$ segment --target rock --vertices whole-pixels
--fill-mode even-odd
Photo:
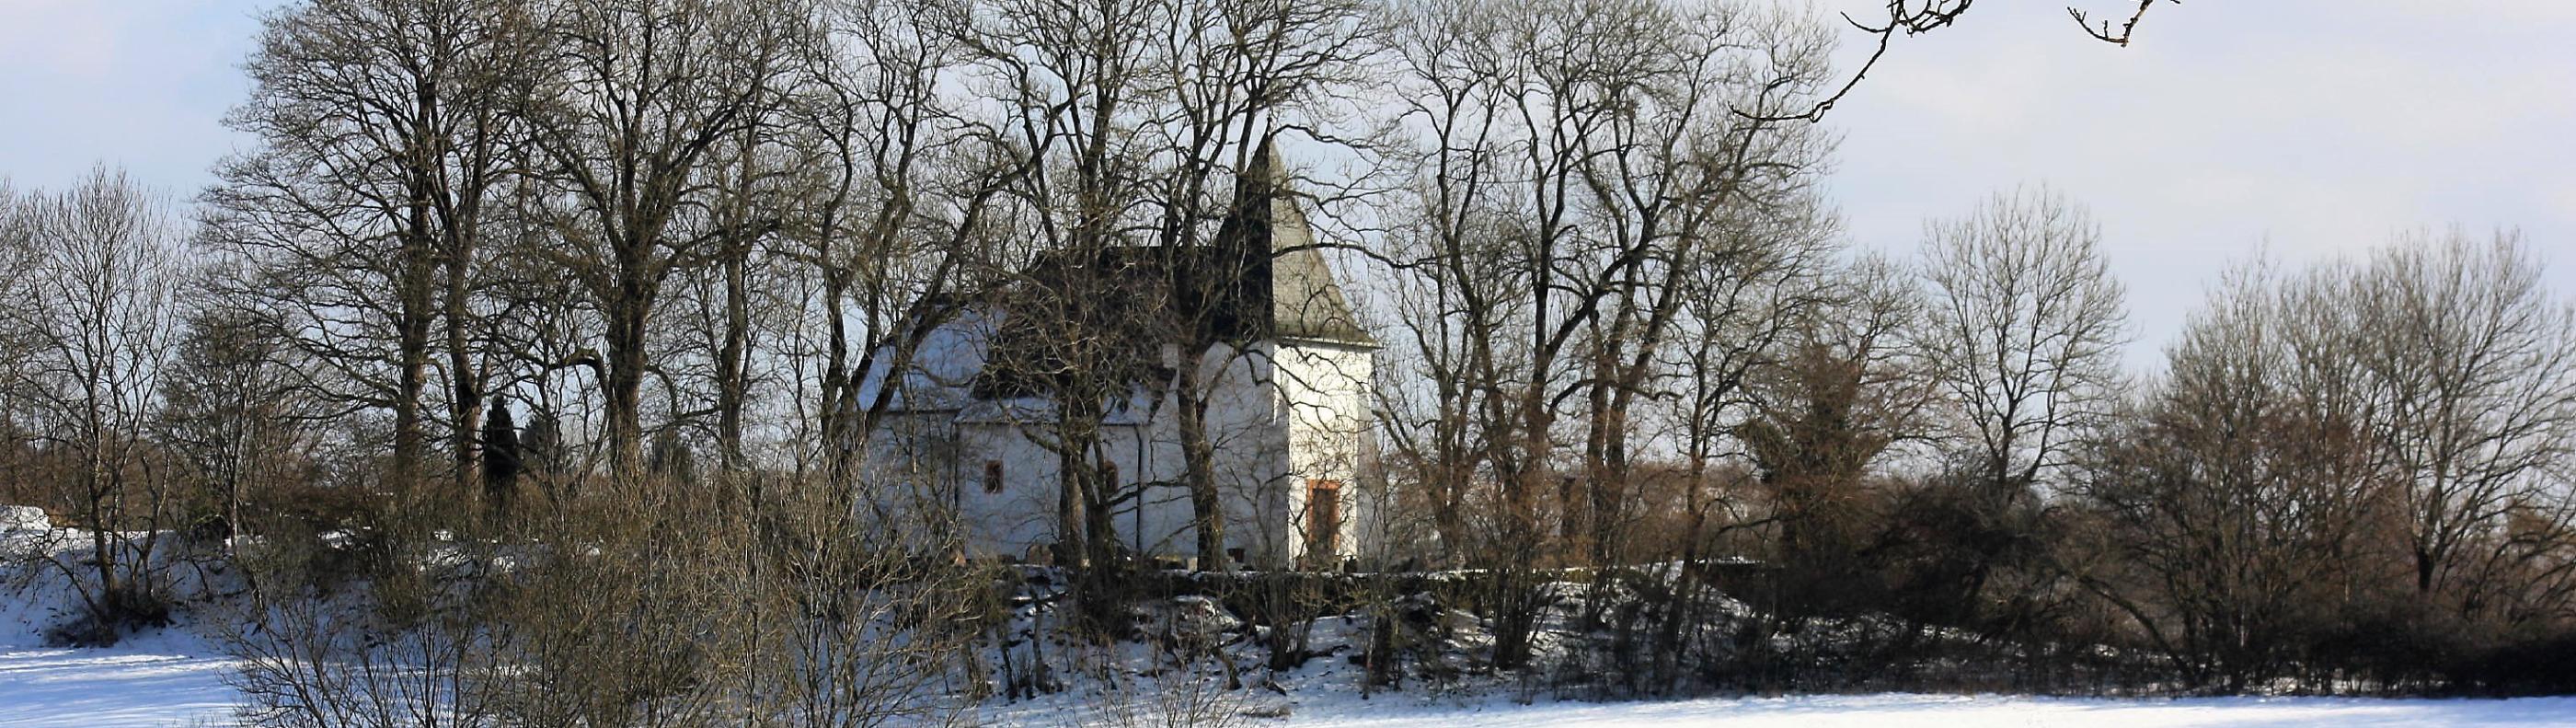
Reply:
[[[42,508],[31,506],[0,506],[0,532],[49,530],[53,527],[46,513]]]

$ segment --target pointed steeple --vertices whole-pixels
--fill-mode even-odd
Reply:
[[[1315,247],[1312,232],[1291,185],[1292,175],[1281,162],[1274,136],[1267,136],[1237,178],[1234,210],[1219,233],[1219,242],[1244,260],[1246,304],[1268,309],[1255,314],[1267,319],[1265,328],[1271,336],[1318,340],[1375,348],[1378,342],[1359,326],[1320,249]]]
[[[1264,137],[1253,156],[1237,177],[1237,204],[1259,200],[1273,200],[1291,195],[1291,174],[1281,162],[1276,142],[1276,133]]]
[[[1282,207],[1301,226],[1303,221],[1296,211],[1285,174],[1280,164],[1274,137],[1265,136],[1252,157],[1236,175],[1233,202],[1218,234],[1217,243],[1247,262],[1264,261],[1259,267],[1264,268],[1273,251],[1281,247],[1274,242],[1282,217]]]

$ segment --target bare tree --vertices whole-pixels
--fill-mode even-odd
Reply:
[[[2278,281],[2260,268],[2233,273],[2168,352],[2169,378],[2147,392],[2142,402],[2121,411],[2113,433],[2086,446],[2082,471],[2071,489],[2091,521],[2107,527],[2095,536],[2115,558],[2111,568],[2084,573],[2081,580],[2135,621],[2153,646],[2176,659],[2192,682],[2239,690],[2278,675],[2302,654],[2301,635],[2318,631],[2374,582],[2368,541],[2381,474],[2358,422],[2318,401],[2318,392],[2301,387],[2287,329],[2302,323],[2284,307]]]
[[[2085,208],[2044,187],[1996,195],[1967,217],[1927,224],[1923,273],[1931,294],[1919,352],[1955,407],[1970,449],[1970,468],[1989,496],[2006,505],[2019,501],[2065,461],[2076,439],[2106,415],[2118,380],[2118,347],[2125,341],[2122,291],[2099,252],[2100,231]]]
[[[2576,453],[2576,308],[2551,296],[2542,282],[2541,267],[2515,233],[2501,233],[2483,242],[2454,230],[2438,236],[2410,236],[2375,256],[2366,268],[2346,271],[2332,289],[2333,304],[2347,312],[2351,366],[2370,383],[2369,407],[2380,417],[2372,435],[2403,480],[2416,589],[2423,592],[2459,590],[2467,605],[2482,602],[2484,584],[2466,584],[2486,559],[2472,555],[2483,535],[2513,511],[2546,501],[2554,467]]]
[[[218,167],[220,183],[203,196],[211,208],[212,242],[252,265],[234,291],[276,320],[268,323],[336,377],[318,377],[312,388],[354,383],[356,390],[332,392],[340,403],[392,411],[393,462],[384,475],[406,497],[426,465],[432,382],[442,377],[454,496],[471,498],[477,470],[476,437],[487,367],[472,299],[482,282],[481,268],[517,130],[506,112],[537,49],[526,5],[485,0],[323,0],[270,14],[247,69],[256,90],[227,123],[256,137],[259,147]]]
[[[965,43],[999,97],[988,126],[1010,134],[996,146],[1026,169],[1004,190],[1011,204],[1009,221],[1033,236],[1025,249],[1004,252],[985,274],[1006,315],[993,352],[996,396],[1044,400],[1019,429],[1055,456],[1059,483],[1056,531],[1058,564],[1089,564],[1086,593],[1103,596],[1119,558],[1113,510],[1134,496],[1103,476],[1103,425],[1113,405],[1124,404],[1159,358],[1159,343],[1138,323],[1169,314],[1151,259],[1135,254],[1154,215],[1151,161],[1161,146],[1151,131],[1171,112],[1160,97],[1158,29],[1173,27],[1175,5],[1154,0],[1120,0],[1086,5],[1009,1],[971,19]]]
[[[1968,12],[1977,0],[1890,0],[1883,4],[1884,15],[1844,13],[1842,19],[1847,25],[1869,37],[1870,54],[1831,92],[1793,116],[1742,108],[1737,113],[1762,118],[1819,120],[1837,104],[1851,93],[1886,56],[1898,38],[1916,36],[1954,25]],[[2068,6],[2066,10],[2081,31],[2098,40],[2125,47],[2129,44],[2137,27],[2158,0],[2138,0],[2115,30],[2110,19],[2097,20],[2080,7]],[[2123,4],[2129,0],[2107,0]]]
[[[35,252],[34,225],[36,221],[33,197],[20,192],[5,179],[0,179],[0,264],[11,270],[27,270],[33,263]],[[33,347],[33,328],[16,314],[0,312],[0,401],[9,401],[26,391],[28,384],[28,353]],[[8,465],[23,471],[27,467],[16,460],[27,453],[29,423],[17,407],[10,407],[8,413],[0,415],[0,444],[5,444],[12,459]],[[26,291],[34,281],[26,276],[10,276],[0,280],[0,300],[14,306],[31,300]],[[9,482],[5,484],[16,497],[23,498],[30,485],[22,482]]]
[[[2475,652],[2504,635],[2555,621],[2568,607],[2568,504],[2563,469],[2568,457],[2571,339],[2576,339],[2576,314],[2538,283],[2537,265],[2511,233],[2483,242],[2456,231],[2440,236],[2411,235],[2364,261],[2341,261],[2284,277],[2261,267],[2234,275],[2170,353],[2171,378],[2122,419],[2116,435],[2092,448],[2080,489],[2087,522],[2105,526],[2098,549],[2117,556],[2080,571],[2086,584],[2138,624],[2153,645],[2178,659],[2194,679],[2235,688],[2288,674],[2322,684],[2335,678],[2297,663],[2420,661],[2422,649]],[[2393,626],[2414,636],[2403,644],[2359,649],[2335,642]],[[2422,679],[2423,664],[2375,664],[2368,673],[2386,679]]]
[[[71,641],[113,643],[125,627],[162,618],[168,598],[155,556],[162,530],[176,523],[176,478],[151,445],[160,381],[179,329],[173,292],[191,261],[166,203],[119,172],[100,165],[70,190],[35,195],[26,203],[32,256],[23,272],[28,284],[1,308],[11,329],[31,345],[19,399],[43,444],[59,454],[61,490],[71,496],[72,515],[89,533],[87,552],[37,549],[31,553],[67,577],[82,600],[86,621],[65,634]]]
[[[812,269],[810,318],[821,334],[793,333],[800,340],[817,339],[796,356],[821,360],[810,365],[812,437],[834,488],[855,492],[850,479],[880,418],[902,393],[898,387],[863,388],[870,373],[909,371],[924,340],[968,298],[960,293],[995,265],[993,250],[1010,237],[994,223],[1009,186],[1035,168],[1036,160],[997,148],[1007,132],[965,112],[971,105],[943,93],[943,86],[967,79],[975,55],[968,18],[936,2],[834,3],[828,14],[829,42],[815,46],[806,82],[785,109],[788,145],[804,162],[805,175],[793,182],[809,203],[790,208],[790,255]]]
[[[689,218],[703,219],[719,203],[720,186],[709,184],[720,148],[775,120],[793,58],[811,38],[815,16],[809,7],[717,0],[597,0],[554,4],[541,22],[550,40],[527,104],[517,112],[530,127],[535,170],[547,189],[548,224],[557,244],[540,248],[559,269],[574,278],[598,322],[605,353],[584,357],[598,373],[603,399],[608,456],[612,476],[628,480],[643,471],[642,388],[654,370],[652,327],[667,284],[678,271],[700,265],[746,231],[714,224],[686,227]]]
[[[1279,230],[1307,224],[1290,171],[1277,156],[1275,138],[1285,127],[1330,114],[1325,107],[1362,74],[1368,18],[1359,2],[1242,1],[1174,4],[1175,33],[1162,42],[1158,101],[1169,108],[1154,205],[1160,218],[1152,242],[1164,251],[1163,267],[1175,292],[1201,288],[1206,302],[1224,301],[1228,287],[1261,285],[1276,259],[1307,252],[1306,230]],[[1229,327],[1225,319],[1247,314],[1222,305],[1176,306],[1167,336],[1181,345],[1180,362],[1167,385],[1182,450],[1199,564],[1225,564],[1225,514],[1216,475],[1214,442],[1224,437],[1208,421],[1214,377],[1203,363],[1213,354],[1224,358],[1212,368],[1221,373],[1231,361],[1251,355],[1258,340],[1278,334],[1278,326]],[[1216,248],[1215,267],[1175,264]],[[1231,201],[1219,195],[1217,181],[1230,168],[1235,182]],[[1313,301],[1272,301],[1273,307],[1296,311]],[[1227,250],[1245,251],[1228,259]]]
[[[227,550],[246,527],[246,505],[260,490],[297,481],[314,439],[305,431],[316,410],[296,389],[298,381],[288,343],[276,337],[261,317],[197,296],[189,303],[175,353],[160,383],[162,404],[155,435],[188,465],[188,477],[203,483],[200,497],[212,500],[217,529],[191,523],[191,532],[224,536]],[[214,289],[201,281],[226,272],[211,268],[188,281],[198,291]]]
[[[1389,256],[1418,275],[1411,347],[1435,382],[1421,415],[1391,418],[1392,437],[1444,508],[1472,502],[1471,492],[1491,486],[1492,519],[1436,518],[1444,548],[1462,549],[1484,565],[1524,570],[1545,558],[1606,560],[1628,512],[1640,427],[1630,418],[1689,384],[1672,364],[1695,334],[1758,351],[1778,331],[1759,304],[1820,268],[1818,236],[1790,220],[1818,221],[1803,190],[1826,146],[1807,126],[1733,110],[1804,108],[1822,88],[1822,32],[1797,20],[1735,6],[1612,1],[1539,9],[1488,3],[1404,3],[1391,8],[1403,123],[1422,130]],[[1497,659],[1509,665],[1523,657],[1524,625],[1507,618],[1499,631]],[[1732,402],[1734,386],[1722,382],[1710,400]]]
[[[1753,416],[1728,432],[1744,446],[1769,498],[1769,519],[1776,524],[1776,617],[1793,620],[1812,615],[1848,613],[1878,596],[1862,585],[1869,578],[1858,558],[1877,534],[1873,500],[1865,491],[1873,465],[1895,448],[1922,437],[1934,391],[1903,341],[1922,315],[1919,292],[1901,269],[1880,258],[1865,258],[1837,276],[1822,304],[1796,314],[1792,337],[1779,356],[1766,358],[1745,378]]]

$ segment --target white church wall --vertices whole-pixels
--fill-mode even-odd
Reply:
[[[1367,449],[1371,350],[1321,342],[1264,343],[1240,351],[1218,346],[1198,362],[1209,401],[1207,424],[1215,455],[1214,469],[1226,518],[1225,546],[1259,569],[1293,566],[1306,550],[1306,493],[1314,480],[1340,483],[1344,496],[1336,552],[1358,554],[1365,513],[1354,491]],[[973,361],[924,362],[952,376],[912,376],[906,401],[939,407],[890,412],[873,438],[861,488],[937,494],[928,504],[954,512],[970,553],[981,557],[1042,558],[1044,547],[1056,541],[1059,456],[1032,437],[1050,437],[1051,414],[1043,401],[979,402],[964,397],[963,383],[980,365],[980,349],[949,345],[942,350]],[[1151,555],[1184,558],[1196,556],[1195,517],[1185,484],[1185,459],[1174,398],[1139,400],[1112,414],[1095,456],[1116,465],[1122,491],[1142,487],[1141,495],[1114,508],[1112,522],[1122,545]],[[986,485],[989,466],[999,466],[999,488]]]
[[[1280,513],[1276,498],[1265,498],[1284,473],[1285,434],[1272,397],[1271,361],[1263,349],[1241,352],[1220,345],[1201,357],[1199,380],[1207,400],[1206,432],[1214,454],[1212,468],[1226,522],[1224,547],[1241,552],[1246,562],[1259,566],[1274,565],[1284,558],[1283,543],[1257,526]],[[1153,555],[1181,558],[1196,556],[1196,517],[1186,485],[1186,457],[1175,397],[1168,396],[1148,410],[1143,428],[1123,431],[1116,452],[1122,457],[1135,458],[1141,445],[1146,476],[1131,475],[1135,469],[1122,467],[1121,475],[1130,485],[1145,483],[1137,506],[1121,512],[1121,539]]]
[[[1039,549],[1054,542],[1058,494],[1054,487],[1060,465],[1055,454],[1029,438],[1018,423],[977,421],[955,425],[965,446],[959,451],[958,471],[963,474],[960,501],[971,553],[986,557],[1029,558],[1044,555]],[[988,479],[996,473],[1002,478],[998,485]]]
[[[1359,466],[1371,451],[1371,408],[1367,396],[1375,355],[1370,349],[1324,342],[1297,342],[1276,347],[1279,388],[1289,454],[1288,473],[1291,484],[1283,512],[1298,535],[1310,529],[1309,518],[1320,512],[1310,507],[1308,497],[1318,483],[1331,483],[1339,496],[1333,548],[1338,556],[1359,554],[1365,514],[1357,506],[1367,501],[1359,496]],[[1306,556],[1308,538],[1298,537],[1288,543],[1290,557],[1300,560]]]
[[[981,404],[960,412],[913,412],[886,418],[873,441],[870,481],[920,480],[926,472],[951,484],[951,502],[963,524],[969,553],[986,557],[1031,558],[1056,540],[1060,457],[1036,438],[1052,437],[1050,415],[1042,404],[1016,407]],[[1265,566],[1284,565],[1292,541],[1282,529],[1261,526],[1282,521],[1286,512],[1287,435],[1278,413],[1271,359],[1264,348],[1244,355],[1222,347],[1203,357],[1201,382],[1208,388],[1208,431],[1215,453],[1213,467],[1227,519],[1226,548],[1240,549],[1248,563]],[[1112,522],[1121,545],[1151,555],[1182,558],[1196,556],[1195,516],[1184,482],[1186,467],[1174,399],[1139,401],[1110,414],[1093,457],[1116,466],[1120,489],[1142,492],[1112,509]],[[988,487],[987,475],[997,468],[1002,478],[998,487]]]
[[[1276,367],[1270,345],[1262,344],[1239,350],[1222,346],[1211,352],[1202,369],[1222,368],[1223,376],[1210,378],[1208,434],[1216,454],[1214,465],[1222,506],[1226,514],[1226,541],[1229,548],[1242,549],[1248,564],[1260,568],[1279,568],[1291,557],[1285,532],[1278,525],[1285,515],[1284,484],[1287,480],[1287,438],[1276,396]]]

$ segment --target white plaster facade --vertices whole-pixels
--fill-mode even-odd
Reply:
[[[1267,568],[1338,561],[1309,559],[1309,542],[1327,545],[1341,558],[1357,555],[1363,533],[1362,464],[1374,457],[1368,396],[1374,352],[1366,347],[1319,341],[1272,341],[1238,350],[1220,345],[1200,362],[1210,396],[1207,429],[1213,449],[1214,472],[1226,518],[1225,546],[1250,566]],[[872,439],[866,480],[882,485],[904,482],[953,509],[960,521],[969,553],[982,557],[1039,557],[1056,539],[1059,455],[1038,442],[1052,423],[1050,403],[1035,399],[980,401],[951,390],[914,397],[914,405],[890,410]],[[1195,556],[1195,518],[1183,481],[1185,466],[1174,398],[1140,391],[1105,420],[1095,458],[1114,467],[1117,489],[1135,495],[1111,511],[1119,542],[1135,553],[1183,559]],[[944,357],[924,366],[972,372],[979,360]],[[1332,515],[1322,515],[1308,499],[1315,493],[1333,494]],[[1325,518],[1337,523],[1327,539],[1317,528]]]
[[[1304,216],[1267,174],[1258,189],[1237,191],[1245,213],[1228,228],[1258,266],[1244,275],[1261,334],[1240,345],[1210,345],[1197,364],[1208,405],[1206,427],[1225,522],[1224,547],[1249,567],[1326,566],[1361,553],[1368,520],[1362,478],[1375,456],[1371,424],[1374,341],[1352,322],[1347,302],[1311,241]],[[906,486],[957,514],[970,554],[985,557],[1039,557],[1056,538],[1061,488],[1058,453],[1042,444],[1054,425],[1052,400],[1042,397],[978,397],[975,385],[1011,312],[984,303],[934,328],[901,377],[874,370],[862,381],[865,392],[892,382],[899,389],[871,436],[863,487]],[[1165,382],[1139,382],[1109,408],[1092,458],[1115,468],[1116,491],[1132,495],[1111,510],[1116,539],[1129,552],[1183,560],[1196,555],[1196,536],[1176,400]],[[1161,367],[1177,367],[1182,346],[1163,344]],[[1338,558],[1309,558],[1310,546],[1330,549]],[[1266,151],[1260,163],[1265,173],[1274,158]]]

